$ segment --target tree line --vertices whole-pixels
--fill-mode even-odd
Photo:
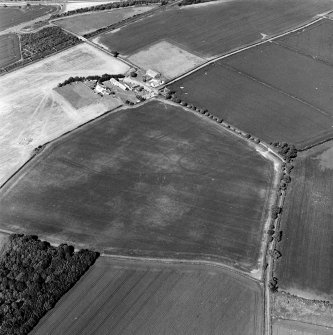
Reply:
[[[195,4],[210,2],[215,1],[217,0],[182,0],[179,4],[178,2],[178,6],[185,6]]]
[[[105,4],[102,4],[90,7],[82,8],[80,8],[62,13],[55,14],[51,15],[50,19],[54,19],[69,16],[76,14],[84,13],[94,11],[100,11],[113,9],[133,6],[138,5],[146,5],[159,3],[162,5],[166,5],[168,2],[168,0],[127,0],[129,1],[124,1]]]
[[[122,74],[103,74],[102,76],[96,75],[91,75],[86,77],[80,76],[70,77],[64,81],[58,84],[58,87],[62,87],[71,83],[76,82],[82,82],[88,80],[95,80],[100,83],[102,83],[111,79],[111,78],[120,79],[118,78],[122,78],[126,77]]]
[[[39,240],[37,236],[18,234],[14,234],[9,237],[8,244],[5,251],[0,260],[0,335],[21,335],[28,334],[46,312],[51,309],[64,293],[68,291],[95,261],[99,254],[95,252],[87,250],[81,250],[74,253],[74,247],[66,244],[62,244],[57,247],[52,246],[47,242]]]

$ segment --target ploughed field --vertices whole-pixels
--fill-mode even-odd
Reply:
[[[333,234],[332,226],[333,214],[332,204],[333,198],[332,190],[333,186],[333,148],[332,141],[298,155],[294,169],[291,176],[292,180],[291,187],[286,199],[282,215],[282,221],[283,239],[278,248],[283,255],[277,262],[276,274],[280,287],[292,293],[308,298],[316,298],[333,301],[333,288],[332,273],[333,269],[332,256]]]
[[[22,6],[22,8],[10,6],[6,7],[0,7],[0,31],[2,31],[13,26],[32,20],[45,15],[50,14],[56,11],[57,7],[53,6],[46,5],[48,6],[38,5],[31,5],[30,7],[26,7]]]
[[[185,101],[208,109],[211,113],[244,130],[268,142],[283,141],[294,144],[301,148],[332,136],[333,132],[333,115],[331,85],[333,78],[333,67],[327,64],[308,56],[274,43],[268,43],[223,59],[190,75],[169,86],[172,90],[176,91],[178,97]],[[321,48],[329,51],[329,46]]]
[[[118,30],[100,35],[99,42],[112,50],[116,50],[125,55],[131,55],[140,49],[165,39],[178,45],[189,51],[205,57],[212,57],[261,39],[261,33],[270,35],[285,31],[287,29],[298,25],[320,13],[330,10],[333,4],[331,0],[318,1],[306,0],[287,0],[283,1],[277,0],[268,1],[264,0],[251,1],[245,0],[237,0],[233,1],[225,1],[207,4],[181,7],[175,6],[143,19]]]
[[[21,59],[21,54],[20,50],[19,39],[16,34],[8,34],[0,36],[0,68],[4,67]]]
[[[40,322],[31,334],[36,335],[43,335],[48,333],[80,335],[85,334],[194,334],[257,335],[263,333],[263,295],[261,287],[255,282],[249,279],[216,267],[182,264],[165,264],[161,263],[124,260],[118,260],[107,257],[100,257],[82,278]]]
[[[273,179],[273,163],[267,161],[243,140],[229,134],[219,125],[178,107],[155,101],[134,109],[129,109],[111,114],[53,143],[46,149],[3,188],[0,203],[0,220],[2,228],[36,233],[54,239],[71,241],[115,253],[168,257],[211,259],[221,260],[247,270],[253,269],[257,265],[264,223],[267,219]]]
[[[285,47],[315,58],[322,61],[327,62],[333,65],[333,45],[332,41],[333,29],[333,21],[324,19],[319,22],[304,29],[283,37],[274,41],[280,45]]]
[[[89,13],[81,15],[77,15],[54,21],[54,23],[67,30],[76,34],[83,35],[96,30],[119,22],[125,19],[144,12],[152,9],[152,6],[145,6],[141,7],[124,8],[115,9],[108,11],[101,11]]]

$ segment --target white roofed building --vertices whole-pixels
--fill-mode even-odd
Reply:
[[[151,69],[149,69],[146,71],[146,75],[149,76],[149,77],[154,79],[160,77],[161,74],[158,72]]]

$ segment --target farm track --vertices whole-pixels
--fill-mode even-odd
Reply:
[[[317,15],[318,18],[312,19],[310,21],[303,24],[295,28],[290,29],[285,32],[278,34],[263,40],[259,42],[252,43],[248,45],[242,46],[223,54],[213,58],[191,70],[167,82],[158,88],[163,88],[176,82],[194,73],[203,68],[220,60],[224,59],[252,48],[262,45],[266,43],[275,41],[275,40],[308,27],[312,25],[325,19],[325,17],[320,15],[326,15],[333,12],[333,10],[322,14]]]

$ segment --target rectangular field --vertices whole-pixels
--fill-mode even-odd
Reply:
[[[129,69],[127,65],[89,45],[83,44],[1,77],[0,78],[0,89],[1,93],[0,106],[0,122],[2,130],[0,136],[0,185],[9,178],[30,156],[33,149],[56,137],[101,114],[110,109],[108,104],[98,103],[82,109],[76,110],[65,101],[53,90],[58,84],[71,76],[101,75],[106,72],[112,74],[124,73]]]
[[[294,144],[300,147],[313,143],[333,134],[331,117],[323,114],[310,106],[279,92],[237,72],[215,63],[200,70],[180,80],[169,86],[170,89],[176,91],[177,96],[188,103],[192,103],[199,107],[207,108],[213,114],[224,119],[229,123],[268,142],[283,141]]]
[[[46,6],[42,5],[32,5],[29,7],[22,5],[22,8],[10,6],[6,7],[0,7],[0,32],[6,29],[17,25],[37,18],[44,15],[53,13],[57,10],[57,6],[53,6],[49,5]]]
[[[327,300],[333,301],[333,283],[332,278],[333,264],[332,259],[333,231],[332,227],[333,213],[333,146],[331,141],[299,155],[296,161],[295,168],[291,176],[292,180],[291,187],[286,199],[281,222],[283,233],[283,239],[278,248],[283,255],[277,262],[276,274],[279,285],[282,289],[305,298]]]
[[[34,232],[41,236],[64,241],[72,241],[85,247],[92,246],[101,250],[123,254],[147,255],[153,257],[172,257],[192,259],[221,260],[247,271],[258,269],[263,231],[274,195],[273,185],[274,173],[272,162],[267,160],[243,140],[228,133],[222,126],[203,117],[199,114],[194,114],[179,107],[156,101],[152,101],[134,109],[125,109],[109,114],[53,143],[40,154],[3,188],[0,198],[0,228]]]
[[[325,327],[294,321],[278,319],[279,320],[274,320],[273,325],[273,330],[272,335],[331,335],[333,332],[333,328]]]
[[[5,67],[8,65],[13,63],[21,59],[21,54],[20,50],[19,39],[17,35],[15,34],[8,34],[0,36],[0,68]]]
[[[333,45],[332,41],[333,29],[333,21],[329,20],[321,20],[321,21],[307,28],[285,36],[275,41],[277,43],[288,48],[292,49],[310,56],[316,59],[320,59],[333,65]]]
[[[54,23],[63,28],[67,30],[76,34],[83,35],[88,33],[110,25],[114,24],[132,16],[151,10],[154,6],[145,6],[141,7],[135,7],[114,9],[109,11],[103,11],[93,12],[81,15],[77,15],[54,21]]]
[[[161,263],[125,260],[118,260],[108,257],[100,257],[69,293],[64,296],[54,309],[45,316],[30,335],[44,335],[49,333],[78,335],[89,334],[101,335],[108,334],[135,334],[139,335],[156,334],[183,334],[200,335],[204,334],[243,335],[263,335],[263,295],[261,287],[255,282],[219,268],[207,266],[179,264],[165,264]]]
[[[264,0],[251,1],[245,0],[234,0],[232,1],[220,1],[198,5],[181,7],[175,6],[160,12],[113,32],[102,34],[99,38],[98,42],[113,50],[117,50],[123,55],[130,55],[147,46],[165,39],[180,45],[185,49],[200,56],[209,58],[261,39],[260,32],[270,35],[285,31],[287,29],[298,25],[320,13],[331,9],[333,2],[329,0],[318,1],[308,0],[272,0],[268,1]]]
[[[303,102],[314,108],[320,113],[331,119],[330,125],[333,126],[333,111],[331,82],[333,82],[333,67],[329,65],[317,61],[312,58],[271,43],[267,43],[258,47],[249,49],[244,52],[232,56],[220,61],[222,64],[226,64],[258,81],[262,82],[295,99]]]

